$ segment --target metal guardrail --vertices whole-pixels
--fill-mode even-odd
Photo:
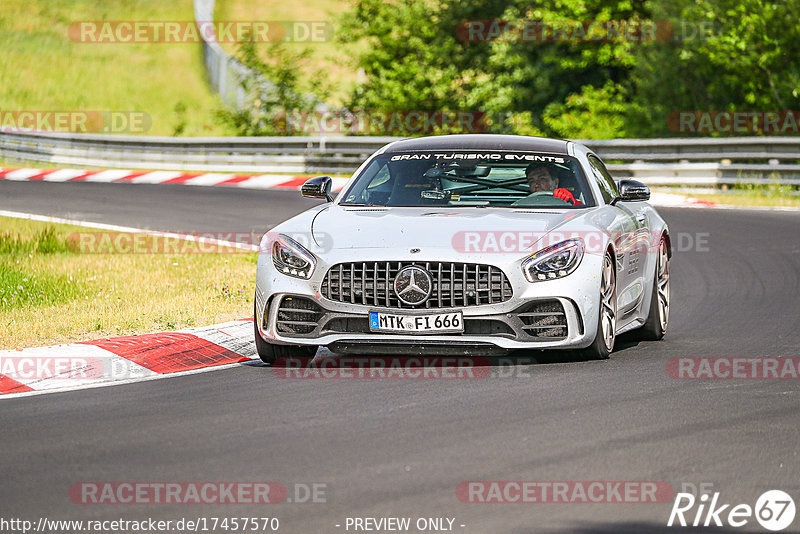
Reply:
[[[648,161],[710,161],[779,160],[800,161],[800,137],[740,137],[736,138],[676,138],[642,139],[586,140],[577,140],[589,146],[607,160],[636,160],[637,158]]]
[[[0,133],[0,158],[21,163],[45,163],[55,165],[75,165],[83,167],[205,171],[210,172],[241,172],[266,173],[275,172],[300,174],[315,172],[350,173],[374,151],[397,138],[391,137],[237,137],[199,138],[112,136],[91,134],[27,133]]]
[[[102,168],[120,168],[211,172],[311,174],[316,173],[350,174],[369,154],[398,137],[238,137],[194,138],[118,136],[58,133],[0,133],[0,157],[10,162]],[[743,137],[719,139],[649,139],[581,140],[608,162],[610,170],[618,177],[634,177],[652,185],[715,185],[739,183],[769,183],[775,181],[790,184],[800,184],[800,137]]]
[[[211,86],[218,93],[225,104],[239,109],[243,106],[246,97],[240,81],[252,76],[252,72],[235,58],[227,54],[216,41],[206,39],[207,35],[216,35],[213,28],[215,0],[194,0],[194,14],[196,23],[199,27],[205,24],[210,24],[206,31],[199,32],[202,38],[201,44],[204,62]]]

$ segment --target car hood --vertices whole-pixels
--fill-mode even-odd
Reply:
[[[327,249],[406,248],[436,248],[457,249],[470,243],[470,239],[478,239],[483,243],[488,239],[501,237],[504,233],[525,234],[532,247],[548,233],[558,229],[581,230],[587,227],[586,216],[594,210],[515,210],[500,208],[468,208],[460,210],[455,209],[350,207],[330,205],[308,214],[310,227],[314,240]],[[297,224],[292,224],[293,229],[299,229]]]

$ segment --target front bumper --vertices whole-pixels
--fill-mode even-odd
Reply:
[[[269,255],[260,255],[256,288],[256,319],[260,334],[265,341],[275,344],[328,346],[334,352],[350,353],[479,354],[500,354],[519,349],[576,349],[588,347],[595,338],[599,306],[601,258],[587,253],[577,270],[565,278],[537,283],[528,283],[517,266],[499,265],[508,275],[513,288],[513,297],[505,302],[457,308],[414,310],[338,302],[324,297],[320,291],[327,266],[321,266],[309,281],[283,275],[275,270]],[[454,334],[382,333],[369,331],[369,311],[408,315],[462,311],[464,320],[464,332]],[[300,316],[288,317],[284,314],[279,318],[287,298],[303,300],[318,311],[308,314],[307,326],[294,330],[285,327]],[[558,319],[546,316],[552,310],[559,312]],[[531,335],[538,331],[549,331],[547,336]],[[555,325],[563,325],[563,329],[556,331]],[[535,314],[525,317],[526,312]]]
[[[365,306],[351,306],[358,309],[344,311],[328,309],[325,302],[310,295],[276,294],[270,297],[256,318],[262,337],[270,343],[301,345],[326,345],[334,352],[361,353],[470,354],[477,352],[488,354],[500,354],[517,349],[582,348],[593,342],[594,329],[588,335],[586,322],[575,301],[562,297],[530,300],[505,313],[469,313],[477,310],[463,309],[464,332],[447,334],[391,333],[371,332],[369,325],[369,311],[375,311],[407,315],[415,315],[411,311]],[[437,314],[459,310],[436,310]],[[431,313],[432,310],[423,310],[415,313]]]

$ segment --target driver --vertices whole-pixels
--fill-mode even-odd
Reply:
[[[553,177],[548,166],[539,164],[531,164],[526,169],[526,177],[531,193],[546,192],[552,192],[553,196],[566,202],[570,202],[576,206],[582,205],[582,202],[574,198],[573,194],[567,188],[557,188],[558,183],[557,179]]]

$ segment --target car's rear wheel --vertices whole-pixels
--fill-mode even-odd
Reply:
[[[616,299],[616,275],[614,269],[614,263],[611,254],[607,252],[604,258],[602,272],[600,298],[600,308],[596,335],[592,344],[584,350],[584,355],[591,359],[608,359],[613,349],[616,337],[617,304]]]
[[[666,240],[662,237],[659,244],[656,268],[653,285],[652,295],[647,319],[644,326],[639,329],[639,338],[646,340],[659,340],[663,338],[666,332],[669,318],[670,299],[669,255]]]
[[[308,359],[313,357],[317,350],[318,346],[279,345],[266,342],[261,336],[256,322],[257,314],[254,307],[254,326],[255,344],[257,352],[260,358],[264,363],[273,364],[279,359],[298,358]]]

